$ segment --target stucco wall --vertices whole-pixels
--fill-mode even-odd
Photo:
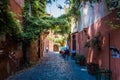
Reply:
[[[116,11],[113,11],[113,13],[108,14],[107,8],[106,7],[105,0],[101,0],[101,2],[100,3],[96,3],[92,4],[92,7],[89,6],[91,6],[88,1],[85,5],[83,4],[80,9],[81,13],[80,27],[79,25],[80,31],[78,36],[76,33],[77,37],[76,43],[77,47],[76,50],[83,54],[87,57],[87,61],[88,63],[91,62],[98,63],[101,69],[102,68],[107,68],[108,70],[109,66],[112,71],[112,80],[120,80],[120,68],[119,70],[120,64],[120,59],[118,58],[113,58],[111,55],[112,55],[112,51],[110,50],[109,49],[109,40],[110,42],[110,46],[114,46],[116,48],[120,51],[120,35],[119,37],[120,32],[120,28],[117,29],[116,30],[112,28],[112,24],[110,24],[110,20],[111,21],[115,24],[119,24],[119,27],[120,27],[120,23],[117,22],[119,21],[116,21],[116,16],[114,12]],[[99,51],[96,49],[91,47],[87,48],[85,48],[85,44],[87,41],[88,40],[86,34],[87,33],[89,35],[90,39],[94,38],[97,34],[99,32],[101,33],[100,40],[101,50]],[[71,51],[72,49],[72,36],[71,34]],[[109,51],[110,51],[110,59],[109,58]],[[110,34],[110,41],[109,39],[109,33]],[[79,44],[80,46],[77,45]],[[110,66],[109,64],[110,62]],[[86,30],[86,33],[85,32]]]
[[[120,71],[119,66],[120,66],[119,62],[120,64],[120,59],[116,58],[113,58],[111,55],[112,51],[110,49],[110,61],[109,58],[109,32],[110,34],[110,46],[114,46],[115,47],[120,51],[120,44],[119,46],[120,42],[119,43],[120,39],[120,35],[119,37],[120,32],[120,28],[116,29],[116,30],[110,27],[112,26],[108,24],[110,23],[106,23],[106,21],[113,21],[113,23],[118,24],[116,20],[115,21],[116,15],[113,13],[112,13],[108,15],[100,20],[99,20],[90,26],[88,28],[87,32],[91,39],[96,36],[96,35],[99,31],[101,34],[100,40],[101,42],[101,50],[99,51],[94,48],[91,48],[91,46],[88,50],[83,48],[83,45],[85,45],[84,41],[88,41],[86,39],[85,33],[84,35],[83,32],[80,32],[80,34],[82,38],[80,42],[82,49],[86,56],[86,53],[88,53],[87,56],[88,60],[87,58],[87,62],[90,62],[99,63],[99,66],[102,68],[109,68],[109,67],[111,68],[112,72],[112,75],[113,79],[111,80],[120,80]],[[110,67],[109,65],[109,60],[110,62]],[[83,35],[85,36],[82,36]]]
[[[81,19],[79,27],[79,30],[82,31],[83,29],[84,28],[89,27],[87,26],[91,25],[103,17],[107,15],[107,10],[105,0],[101,0],[99,3],[95,2],[97,3],[93,3],[91,4],[88,0],[84,5],[84,2],[81,3],[80,11],[81,15],[80,17]]]
[[[119,37],[120,32],[120,28],[114,29],[112,28],[112,24],[110,24],[110,22],[111,20],[113,24],[115,24],[119,25],[118,27],[120,27],[120,26],[120,22],[119,24],[117,20],[116,22],[116,14],[114,13],[116,11],[113,11],[113,13],[108,14],[107,11],[107,10],[104,3],[102,3],[96,4],[98,3],[94,4],[94,10],[95,10],[93,15],[91,17],[90,13],[93,13],[88,11],[87,10],[89,6],[83,7],[85,10],[86,11],[81,11],[86,14],[80,14],[82,15],[81,18],[79,35],[76,35],[79,33],[75,33],[71,34],[70,44],[71,43],[70,47],[72,51],[72,44],[75,44],[73,43],[72,42],[73,38],[72,37],[73,34],[75,34],[77,38],[76,39],[76,50],[80,52],[80,54],[84,54],[87,58],[87,62],[89,63],[90,62],[98,63],[100,68],[105,68],[109,69],[109,66],[112,72],[112,80],[120,80],[120,68],[119,70],[120,64],[120,59],[118,58],[113,58],[112,55],[112,51],[110,50],[109,49],[109,40],[110,42],[110,46],[113,46],[118,49],[119,53],[120,51],[120,35]],[[101,36],[100,35],[100,40],[101,50],[99,51],[95,48],[90,47],[88,48],[85,47],[85,44],[87,41],[88,40],[86,34],[88,34],[91,40],[93,38],[98,34],[96,33],[100,32]],[[90,17],[94,18],[94,19],[91,23],[91,19]],[[110,41],[109,39],[109,33],[110,34]],[[109,51],[110,51],[110,59],[109,56]],[[85,20],[88,19],[90,20]],[[79,44],[80,46],[77,45]],[[101,0],[103,1],[105,0]],[[102,13],[103,12],[105,13]]]

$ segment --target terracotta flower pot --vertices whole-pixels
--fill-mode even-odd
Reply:
[[[99,69],[99,65],[95,63],[88,63],[87,65],[88,73],[94,75],[95,75],[97,70]]]

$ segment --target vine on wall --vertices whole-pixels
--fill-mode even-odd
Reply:
[[[90,39],[86,42],[85,47],[89,48],[90,47],[95,48],[93,49],[101,50],[101,45],[100,47],[101,42],[100,39],[101,33],[99,31],[96,36],[91,39]]]
[[[22,27],[20,25],[19,21],[15,18],[15,14],[14,13],[10,11],[9,6],[10,2],[9,4],[9,0],[1,0],[0,3],[0,26],[1,24],[0,29],[0,34],[5,34],[11,36],[11,37],[16,38],[16,40],[20,38],[22,33]]]
[[[65,41],[65,37],[53,38],[55,37],[48,36],[47,38],[60,46],[64,46]]]
[[[33,40],[37,39],[38,37],[41,33],[46,31],[50,29],[54,30],[54,33],[57,34],[64,34],[68,32],[69,30],[70,32],[69,27],[69,22],[63,18],[61,17],[56,18],[49,16],[51,15],[45,14],[45,12],[46,0],[40,1],[42,0],[28,0],[28,1],[26,0],[25,2],[25,6],[23,10],[24,16],[24,30],[23,37],[24,41],[29,43],[30,42]]]

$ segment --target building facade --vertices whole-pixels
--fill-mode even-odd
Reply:
[[[4,80],[6,78],[10,75],[15,73],[15,72],[19,70],[20,62],[22,55],[22,47],[18,45],[18,44],[11,40],[11,38],[3,34],[4,35],[0,35],[0,73],[1,77],[0,75],[0,80]],[[22,19],[23,21],[22,16],[22,8],[24,4],[24,0],[9,0],[10,2],[9,8],[15,15],[16,13],[15,18],[17,18],[19,20],[21,25],[22,25]]]
[[[114,10],[111,12],[108,11],[105,0],[102,0],[98,3],[94,3],[92,4],[88,2],[85,3],[87,4],[81,4],[82,7],[80,9],[81,14],[78,27],[77,31],[75,32],[72,31],[71,38],[71,50],[73,50],[75,49],[77,53],[85,55],[87,59],[87,63],[94,63],[99,64],[100,69],[101,68],[110,69],[112,72],[112,80],[120,80],[119,74],[120,75],[119,65],[120,61],[119,56],[120,47],[119,44],[120,36],[118,36],[120,32],[120,24],[118,20],[116,20],[116,11]],[[98,44],[94,44],[95,40],[100,42]],[[112,50],[115,49],[116,49],[116,51]],[[74,25],[73,30],[75,27]],[[112,24],[109,23],[112,22]],[[120,11],[120,8],[119,9]]]

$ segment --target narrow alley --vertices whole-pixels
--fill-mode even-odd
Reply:
[[[75,64],[74,60],[72,60],[70,56],[68,59],[68,60],[63,58],[59,53],[54,52],[50,52],[48,53],[44,53],[44,55],[40,62],[36,65],[34,67],[30,68],[27,70],[22,71],[17,73],[16,75],[12,76],[11,76],[6,80],[95,80],[95,77],[90,75],[87,73],[87,69],[84,67],[78,66],[80,65]]]

